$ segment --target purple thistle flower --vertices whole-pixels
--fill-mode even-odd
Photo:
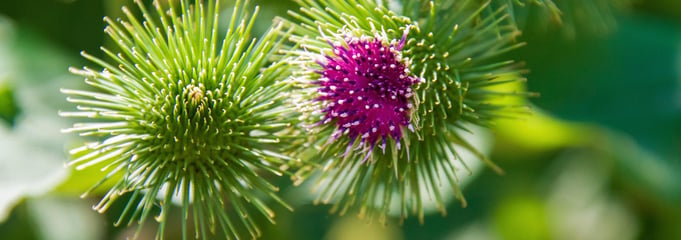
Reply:
[[[400,51],[404,45],[405,37],[397,43],[386,44],[378,38],[351,38],[347,37],[344,44],[333,45],[333,56],[326,55],[326,62],[317,62],[324,68],[318,72],[321,76],[315,83],[320,86],[318,90],[320,95],[317,100],[325,102],[323,111],[325,115],[321,123],[326,124],[334,121],[338,128],[331,139],[337,139],[343,134],[347,134],[350,139],[348,151],[357,138],[361,139],[360,147],[370,145],[369,154],[380,138],[383,142],[381,148],[385,151],[386,138],[390,137],[396,141],[399,149],[399,142],[403,135],[402,128],[406,127],[412,130],[410,111],[414,106],[409,102],[413,94],[411,88],[413,84],[419,83],[420,78],[411,74],[406,64],[402,61]]]

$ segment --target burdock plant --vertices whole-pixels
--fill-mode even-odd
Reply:
[[[128,9],[122,8],[128,20],[103,19],[108,24],[105,31],[117,46],[116,50],[101,48],[108,58],[102,59],[83,53],[84,57],[96,64],[98,68],[71,69],[72,73],[85,77],[85,82],[97,91],[62,89],[70,102],[77,104],[77,111],[61,112],[62,116],[84,119],[64,132],[74,132],[94,140],[70,151],[77,156],[69,164],[81,169],[93,166],[101,167],[103,178],[86,195],[107,181],[114,181],[113,185],[94,208],[101,213],[105,211],[117,200],[126,194],[129,199],[116,224],[143,223],[152,214],[160,224],[156,238],[163,238],[171,202],[178,202],[181,207],[183,237],[209,238],[218,231],[229,238],[249,236],[253,239],[261,234],[256,219],[263,218],[273,222],[274,212],[268,205],[272,201],[289,208],[276,194],[278,188],[267,181],[267,176],[282,175],[281,165],[292,159],[283,154],[296,136],[289,127],[297,120],[296,113],[285,108],[288,85],[281,81],[289,75],[289,68],[282,63],[270,61],[282,44],[278,25],[256,40],[249,35],[258,9],[251,16],[246,3],[237,0],[224,35],[220,34],[218,25],[220,21],[218,1],[199,2],[193,6],[186,0],[161,5],[154,1],[155,11],[148,11],[140,1],[136,1],[144,19],[140,22]]]
[[[471,125],[490,126],[494,119],[512,116],[523,110],[522,106],[508,106],[494,100],[502,96],[522,96],[527,94],[496,87],[508,83],[523,81],[522,71],[514,61],[500,58],[503,54],[522,45],[514,40],[519,34],[509,18],[507,9],[490,7],[490,1],[465,0],[417,1],[325,0],[298,0],[300,11],[292,11],[288,25],[295,30],[291,40],[301,47],[291,51],[290,61],[297,69],[292,80],[296,85],[297,106],[309,131],[308,142],[300,156],[317,163],[320,168],[302,167],[295,175],[299,183],[311,178],[316,179],[317,202],[333,203],[332,212],[344,213],[351,210],[358,210],[360,216],[379,216],[382,221],[390,214],[399,214],[402,219],[413,213],[423,222],[424,202],[433,199],[441,213],[445,214],[443,186],[450,187],[462,204],[466,204],[458,182],[456,160],[466,165],[455,148],[468,149],[498,173],[502,171],[459,134]]]

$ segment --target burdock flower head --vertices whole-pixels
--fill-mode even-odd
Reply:
[[[412,130],[410,111],[414,106],[411,102],[413,94],[412,85],[419,83],[419,78],[410,73],[401,56],[400,50],[404,47],[404,37],[398,42],[388,42],[380,37],[356,37],[346,36],[342,43],[337,44],[329,43],[332,48],[333,55],[326,56],[326,61],[317,63],[323,68],[317,72],[321,77],[314,83],[319,86],[317,100],[324,102],[324,117],[320,124],[327,124],[334,122],[337,126],[336,131],[332,136],[332,142],[345,134],[350,140],[346,151],[350,150],[356,140],[360,141],[359,147],[364,147],[366,161],[378,141],[382,142],[380,146],[385,151],[387,137],[393,139],[399,145],[403,134],[402,129],[407,127]]]
[[[76,112],[61,112],[62,116],[87,119],[66,130],[99,140],[75,149],[71,153],[80,156],[69,163],[78,169],[94,166],[102,168],[103,178],[93,189],[108,181],[115,183],[95,208],[102,213],[123,195],[130,196],[117,224],[138,222],[142,224],[148,216],[160,210],[156,218],[160,223],[157,237],[162,238],[172,200],[181,204],[183,237],[211,238],[212,234],[223,234],[228,238],[248,236],[252,238],[259,236],[258,218],[273,221],[274,213],[266,204],[272,200],[288,207],[276,194],[277,187],[267,181],[267,176],[283,174],[279,166],[292,159],[282,154],[295,138],[289,127],[297,118],[295,112],[284,108],[288,85],[280,81],[289,75],[288,67],[281,63],[272,63],[268,60],[279,50],[282,40],[277,34],[279,26],[273,28],[257,40],[249,36],[253,21],[241,0],[237,2],[223,38],[218,32],[219,12],[217,1],[191,6],[188,0],[181,0],[179,6],[171,1],[167,10],[155,1],[155,12],[148,12],[140,1],[136,1],[145,19],[141,23],[126,8],[127,21],[104,18],[108,25],[105,31],[118,46],[119,52],[103,49],[110,61],[99,59],[84,53],[84,57],[99,65],[103,70],[71,69],[73,73],[83,76],[97,92],[64,89],[69,101],[78,104]]]
[[[311,167],[301,168],[296,174],[298,184],[309,178],[317,178],[317,201],[334,204],[332,211],[343,213],[352,209],[359,209],[360,216],[378,214],[384,219],[389,213],[397,213],[404,219],[411,211],[423,220],[425,201],[435,200],[438,209],[445,214],[445,193],[440,190],[446,185],[465,204],[458,182],[456,161],[464,162],[455,148],[468,149],[497,171],[502,171],[459,134],[470,125],[488,126],[495,118],[512,116],[523,107],[500,105],[499,96],[522,96],[526,93],[497,91],[490,87],[523,80],[522,71],[514,61],[501,59],[502,54],[523,45],[515,42],[518,32],[509,20],[506,9],[491,8],[490,1],[420,1],[416,0],[394,1],[336,1],[299,0],[300,11],[290,13],[293,19],[286,23],[295,30],[290,42],[297,43],[301,48],[292,50],[290,62],[299,69],[294,74],[296,104],[309,130],[308,142],[301,156],[318,163],[321,172]]]

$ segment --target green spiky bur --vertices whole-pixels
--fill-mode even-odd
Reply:
[[[502,54],[521,46],[513,40],[519,34],[513,25],[509,23],[506,8],[493,10],[487,1],[482,4],[476,1],[401,1],[392,11],[371,1],[329,1],[299,0],[300,10],[290,13],[293,19],[287,23],[295,30],[291,40],[299,44],[302,50],[293,50],[290,62],[299,67],[293,79],[298,88],[295,92],[299,109],[308,123],[310,133],[308,150],[300,156],[317,162],[321,170],[317,177],[314,167],[305,167],[296,173],[299,184],[307,178],[317,178],[317,202],[333,203],[332,211],[343,214],[351,210],[358,210],[360,216],[377,215],[384,221],[388,214],[398,214],[405,219],[411,212],[424,221],[423,199],[434,199],[440,212],[445,215],[445,201],[439,186],[448,185],[465,206],[465,201],[458,183],[456,160],[467,168],[454,146],[469,150],[497,171],[501,170],[457,132],[467,131],[466,124],[489,126],[493,119],[512,116],[524,110],[522,106],[507,106],[493,103],[490,99],[506,96],[525,96],[522,92],[494,92],[490,87],[512,82],[523,81],[522,72],[513,61],[496,59]],[[372,147],[368,162],[362,161],[368,148],[346,136],[332,138],[337,125],[329,124],[317,125],[323,114],[325,103],[314,100],[319,96],[315,82],[319,80],[320,61],[333,54],[332,45],[343,44],[344,37],[384,38],[388,40],[398,40],[407,32],[401,55],[412,72],[425,81],[413,87],[415,94],[411,120],[416,127],[414,132],[405,131],[401,149],[397,142],[390,139],[384,150]],[[391,210],[391,205],[399,205],[397,213]]]
[[[280,25],[275,26],[258,40],[249,36],[257,10],[250,16],[247,4],[237,0],[225,36],[218,36],[219,8],[217,1],[191,6],[188,0],[181,0],[178,4],[170,3],[167,10],[155,1],[155,12],[149,12],[140,1],[136,1],[144,17],[143,22],[136,19],[127,8],[122,8],[128,20],[104,19],[108,25],[105,31],[117,45],[120,52],[102,48],[110,60],[99,59],[83,52],[84,57],[100,66],[102,71],[87,68],[70,70],[75,74],[85,77],[88,84],[98,92],[63,89],[70,102],[77,104],[77,111],[59,113],[63,116],[84,119],[65,131],[99,139],[72,150],[70,154],[83,155],[69,162],[78,169],[102,165],[103,178],[92,189],[107,181],[116,182],[95,208],[102,213],[124,194],[130,194],[130,199],[116,224],[141,224],[160,207],[156,220],[160,223],[156,238],[162,238],[172,199],[181,204],[183,238],[208,238],[218,230],[228,238],[256,237],[260,235],[257,219],[263,218],[273,222],[274,213],[267,203],[272,200],[290,209],[277,195],[278,188],[267,181],[268,176],[281,176],[285,171],[278,167],[294,159],[283,154],[296,138],[291,126],[296,125],[296,113],[284,108],[289,85],[282,81],[289,73],[289,68],[282,63],[270,63],[270,59],[281,47]]]

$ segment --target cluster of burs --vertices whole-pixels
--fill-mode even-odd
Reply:
[[[127,204],[116,224],[140,224],[153,216],[159,223],[157,238],[163,238],[168,212],[177,208],[182,213],[182,237],[211,238],[215,233],[231,238],[257,238],[261,233],[258,219],[275,220],[272,203],[294,210],[279,194],[279,187],[272,182],[279,177],[291,178],[295,186],[314,188],[315,203],[330,204],[332,212],[356,214],[385,221],[415,216],[423,222],[424,202],[432,201],[440,212],[445,213],[445,199],[454,197],[466,203],[459,185],[460,174],[470,174],[466,162],[480,161],[495,171],[502,171],[464,136],[472,126],[488,127],[498,118],[521,118],[530,108],[500,98],[523,98],[534,95],[523,90],[525,68],[518,60],[504,58],[505,53],[524,46],[518,39],[527,4],[546,9],[547,21],[560,20],[560,1],[452,0],[297,0],[298,9],[272,21],[271,27],[261,35],[251,33],[259,9],[239,0],[228,8],[220,7],[220,1],[200,1],[178,0],[147,5],[138,0],[136,9],[123,8],[124,19],[105,18],[106,32],[115,46],[103,49],[104,59],[83,53],[96,67],[72,68],[71,72],[85,78],[90,90],[62,89],[77,109],[59,113],[80,120],[65,132],[73,132],[92,140],[72,150],[70,164],[77,169],[97,167],[102,169],[102,180],[91,188],[110,187],[94,209],[104,212],[119,198],[127,200]],[[463,159],[461,151],[471,152],[474,159]]]

